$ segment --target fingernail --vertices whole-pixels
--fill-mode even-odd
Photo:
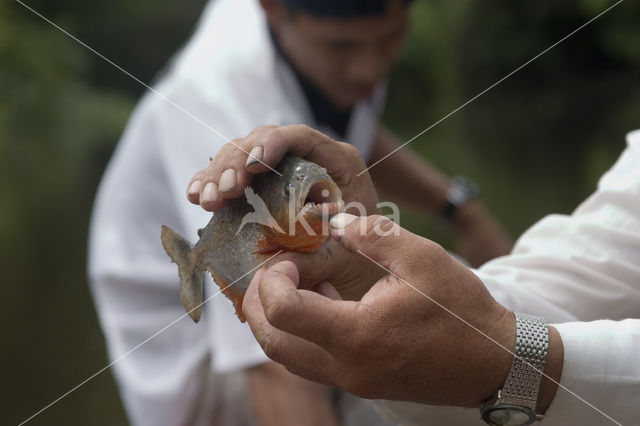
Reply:
[[[236,173],[234,169],[227,169],[223,171],[223,172],[220,178],[219,185],[219,192],[228,192],[236,187]]]
[[[218,188],[215,182],[208,182],[205,186],[200,198],[200,204],[204,204],[215,201],[219,200],[219,193]]]
[[[263,156],[263,150],[262,146],[255,146],[250,152],[246,162],[245,165],[247,167],[251,165],[261,161]]]
[[[202,186],[202,181],[198,180],[196,180],[192,182],[187,191],[188,195],[192,195],[200,192],[200,190]]]
[[[350,224],[357,219],[357,216],[345,213],[338,213],[331,218],[330,223],[331,228],[338,229],[342,229],[346,227]]]

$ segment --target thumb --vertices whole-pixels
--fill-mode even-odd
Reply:
[[[377,262],[388,269],[393,260],[398,258],[402,252],[406,251],[411,242],[411,233],[403,229],[387,217],[379,215],[365,216],[356,216],[340,212],[331,218],[330,225],[331,236],[342,246],[349,251],[362,254]]]

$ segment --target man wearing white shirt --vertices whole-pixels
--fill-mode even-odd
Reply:
[[[380,399],[378,406],[388,419],[401,424],[482,424],[481,415],[490,424],[524,425],[539,420],[546,425],[640,424],[640,239],[640,130],[627,134],[627,149],[600,181],[597,190],[570,215],[549,215],[522,235],[511,254],[492,261],[474,271],[458,263],[435,243],[407,232],[382,216],[357,217],[341,214],[331,219],[331,236],[352,254],[324,261],[362,269],[356,258],[365,257],[379,270],[378,280],[340,281],[326,273],[334,268],[309,268],[323,261],[322,256],[287,254],[269,268],[256,272],[242,307],[256,337],[270,357],[302,377],[339,386],[363,397]],[[343,191],[355,199],[376,199],[368,174],[356,175],[364,164],[350,148],[301,125],[275,129],[262,129],[262,134],[236,142],[248,150],[262,145],[266,164],[275,164],[287,150],[329,166],[344,185]],[[220,164],[242,164],[247,155],[222,153],[192,179],[217,182]],[[243,170],[243,180],[266,170],[264,165],[252,163]],[[341,295],[360,291],[356,301],[342,300]],[[341,158],[329,165],[327,158]]]
[[[211,155],[219,151],[228,138],[245,135],[258,125],[304,123],[351,143],[368,162],[381,158],[397,146],[397,141],[379,125],[378,118],[385,99],[385,77],[402,46],[408,23],[407,1],[218,0],[207,5],[195,34],[173,62],[155,89],[160,93],[146,95],[135,111],[106,172],[98,194],[91,227],[89,266],[93,294],[114,365],[114,372],[130,421],[137,425],[242,423],[241,415],[252,407],[263,424],[300,424],[304,419],[332,424],[333,415],[325,390],[289,375],[266,358],[247,326],[239,323],[227,301],[216,297],[206,304],[202,321],[194,326],[187,317],[163,331],[141,347],[136,346],[184,314],[177,292],[178,274],[159,244],[160,226],[165,223],[195,242],[197,229],[207,223],[211,215],[184,202],[184,186],[193,170],[203,166]],[[445,206],[450,180],[411,154],[401,151],[377,168],[382,189],[434,216]],[[461,205],[451,223],[459,230],[463,254],[476,265],[509,250],[509,241],[477,200]],[[206,195],[215,198],[233,186],[233,176],[229,188],[217,187]],[[399,182],[408,183],[424,195],[419,200]],[[207,276],[206,295],[212,295],[211,280]],[[244,383],[243,371],[247,372],[248,392]]]

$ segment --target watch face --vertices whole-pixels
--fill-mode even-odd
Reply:
[[[531,424],[535,419],[535,414],[533,411],[526,407],[508,404],[499,405],[490,407],[484,411],[483,416],[484,420],[488,421],[490,424],[504,426],[519,426]]]
[[[517,426],[526,425],[529,420],[529,416],[521,411],[506,408],[506,409],[495,410],[489,414],[489,417],[492,422],[498,425],[511,426]]]

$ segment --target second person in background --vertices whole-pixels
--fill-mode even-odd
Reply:
[[[146,95],[135,110],[100,186],[91,228],[90,271],[93,292],[112,360],[117,358],[185,313],[177,293],[178,278],[159,241],[160,225],[168,224],[193,241],[197,230],[208,222],[209,214],[184,202],[184,185],[231,137],[242,136],[262,125],[305,124],[353,145],[370,165],[398,148],[400,142],[378,121],[385,102],[386,77],[401,50],[409,28],[410,2],[401,0],[216,0],[207,5],[194,35],[169,68],[156,88],[168,100],[154,94]],[[220,424],[303,425],[374,425],[383,423],[368,403],[295,377],[267,359],[248,328],[237,320],[227,299],[215,297],[204,306],[203,320],[195,326],[187,317],[116,363],[113,369],[132,425]],[[458,233],[459,253],[475,266],[509,251],[511,242],[474,197],[447,199],[452,181],[405,148],[395,153],[371,169],[372,178],[386,199],[417,208],[436,218],[445,213]],[[193,180],[188,192],[199,195],[204,209],[212,210],[222,200],[242,192],[234,169],[225,170],[219,185]],[[213,293],[207,282],[207,297]]]

